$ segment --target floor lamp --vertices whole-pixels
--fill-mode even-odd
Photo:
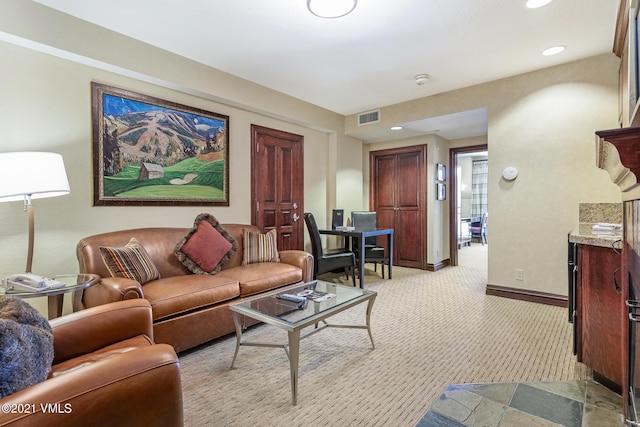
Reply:
[[[7,153],[0,153],[0,202],[24,200],[24,208],[28,215],[28,249],[26,267],[26,272],[31,273],[34,243],[34,209],[32,203],[32,199],[58,196],[68,194],[70,189],[62,156],[56,153],[40,152],[11,152]]]

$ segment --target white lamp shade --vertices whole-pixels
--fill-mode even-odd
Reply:
[[[70,189],[62,156],[56,153],[42,152],[12,152],[8,153],[0,153],[0,202],[24,200],[27,195],[34,199],[64,195],[70,193]]]

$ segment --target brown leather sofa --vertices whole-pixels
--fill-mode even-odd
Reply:
[[[145,299],[139,299],[104,305],[50,320],[54,336],[54,359],[51,371],[47,380],[0,399],[0,426],[30,426],[44,427],[63,426],[67,427],[120,425],[125,426],[183,426],[183,409],[181,379],[178,359],[173,348],[165,344],[154,344],[151,306]]]
[[[84,307],[92,307],[110,302],[135,298],[146,298],[153,308],[154,338],[156,342],[171,344],[179,352],[236,331],[228,304],[239,301],[243,298],[290,284],[311,281],[313,277],[313,256],[307,252],[295,250],[279,251],[280,263],[268,262],[242,265],[243,251],[243,230],[258,232],[256,226],[239,224],[223,224],[224,229],[232,235],[238,243],[237,253],[223,265],[222,270],[213,275],[191,273],[173,253],[176,246],[190,230],[186,228],[146,228],[116,231],[83,238],[78,243],[77,250],[80,272],[97,274],[102,278],[99,283],[85,290],[83,300]],[[133,237],[142,245],[160,272],[160,278],[141,285],[133,280],[115,277],[111,277],[101,257],[99,246],[122,247]]]

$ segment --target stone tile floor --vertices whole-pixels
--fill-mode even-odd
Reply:
[[[572,427],[607,427],[624,426],[622,411],[622,397],[594,381],[578,381],[550,382],[504,383],[464,384],[450,385],[439,398],[435,401],[416,427],[520,427],[524,426],[541,427],[561,426]]]

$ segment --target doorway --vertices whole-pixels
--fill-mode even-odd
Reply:
[[[471,202],[467,202],[467,197],[472,194],[468,181],[463,182],[461,171],[463,164],[469,164],[473,158],[480,159],[488,159],[488,146],[485,144],[473,146],[454,148],[450,148],[450,181],[451,185],[449,201],[450,215],[449,221],[450,239],[450,266],[458,266],[458,252],[467,242],[465,237],[469,230],[462,230],[471,220],[472,213]],[[471,167],[467,173],[471,174]]]

